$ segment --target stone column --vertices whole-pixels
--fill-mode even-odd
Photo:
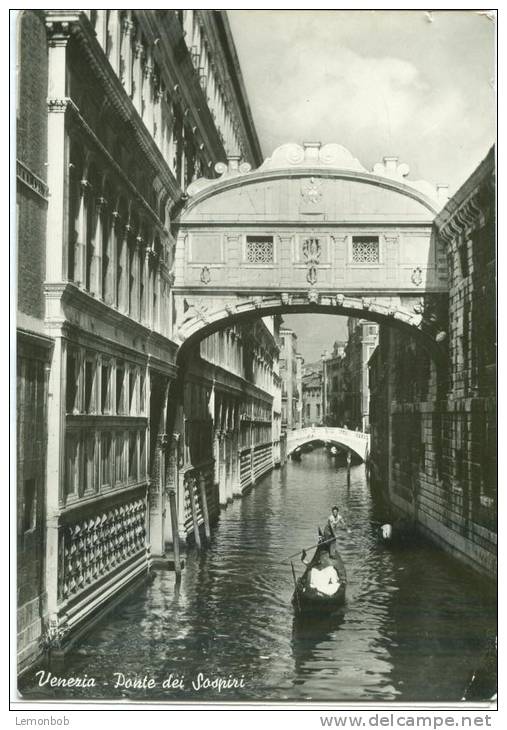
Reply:
[[[143,80],[142,61],[144,50],[140,37],[138,36],[134,44],[133,55],[133,69],[132,73],[133,77],[132,79],[133,89],[132,96],[133,102],[139,114],[141,114],[142,108],[142,86]]]
[[[111,306],[114,304],[114,298],[116,274],[116,239],[115,218],[111,215],[107,215],[107,201],[103,207],[102,220],[102,297],[105,303]],[[104,272],[106,253],[107,255],[107,270]]]
[[[153,118],[154,122],[153,129],[154,138],[157,145],[163,154],[163,147],[162,136],[163,132],[162,111],[162,101],[164,93],[160,79],[158,83],[158,88],[154,90],[154,107]]]
[[[90,266],[90,278],[88,288],[90,293],[99,299],[102,294],[102,233],[103,227],[102,212],[106,202],[103,197],[97,197],[95,204],[95,209],[93,213],[94,223],[94,228],[91,239],[89,238],[92,252]]]
[[[138,235],[135,240],[132,261],[132,268],[131,275],[133,279],[132,285],[131,306],[130,316],[136,320],[140,320],[140,257],[142,254],[142,238]]]
[[[87,229],[87,199],[89,184],[87,180],[83,178],[80,183],[80,197],[77,224],[77,236],[74,247],[74,273],[73,278],[75,283],[79,286],[84,288],[86,276],[86,251]]]
[[[121,246],[123,235],[123,228],[118,211],[114,210],[111,215],[110,232],[111,230],[111,239],[109,247],[110,251],[110,299],[107,303],[114,307],[118,308],[118,300],[117,296],[118,288],[118,279],[120,262]]]
[[[142,118],[151,135],[153,135],[153,70],[151,49],[148,49],[146,53],[146,57],[142,75],[143,75],[142,90]]]
[[[129,224],[124,225],[121,221],[117,223],[117,258],[119,270],[117,274],[117,288],[116,305],[119,310],[124,313],[128,313],[128,292],[129,262],[128,237],[131,229]]]
[[[155,276],[154,284],[157,296],[156,307],[153,317],[153,329],[157,331],[157,332],[161,332],[162,328],[161,324],[163,315],[162,292],[162,283],[161,279],[160,264],[158,260],[157,263],[154,276]]]
[[[97,40],[105,52],[106,50],[106,43],[107,45],[106,34],[107,30],[106,25],[107,18],[106,17],[108,11],[104,10],[97,10],[97,18],[95,27],[95,31],[97,36]]]
[[[221,439],[221,435],[219,430],[215,430],[214,435],[213,449],[214,453],[214,459],[215,463],[214,467],[214,477],[219,489],[219,502],[221,506],[225,506],[227,503],[227,498],[223,482],[221,478],[221,452],[222,448]]]
[[[152,322],[151,313],[152,308],[151,306],[152,302],[151,293],[151,267],[150,263],[152,254],[151,248],[146,247],[144,253],[143,279],[144,303],[144,311],[142,314],[141,320],[146,326],[151,327]]]
[[[167,434],[161,433],[158,438],[156,446],[159,464],[158,484],[152,484],[151,490],[152,494],[149,502],[150,508],[149,521],[150,519],[150,542],[153,556],[163,556],[165,552],[164,526],[165,512],[166,463],[165,462],[167,442]]]
[[[49,38],[48,60],[48,151],[47,184],[50,192],[47,211],[46,265],[46,282],[59,282],[66,278],[67,266],[65,253],[66,225],[66,200],[68,185],[68,142],[65,121],[65,117],[71,100],[67,98],[66,68],[67,64],[66,50],[70,35],[70,24],[48,22],[47,26]]]
[[[241,488],[239,476],[238,449],[238,434],[236,428],[231,434],[231,448],[230,452],[231,466],[231,470],[232,492],[234,497],[241,496]]]
[[[113,69],[118,76],[120,75],[120,46],[121,32],[119,16],[119,10],[110,10],[108,22],[109,50],[108,57]]]
[[[131,10],[125,10],[126,14],[122,21],[121,34],[120,63],[121,72],[120,77],[126,92],[131,97],[132,91],[133,68],[132,49],[132,36],[133,24],[131,20]]]
[[[49,380],[47,415],[48,433],[46,475],[46,585],[48,612],[50,617],[54,616],[58,609],[58,579],[61,568],[59,552],[60,537],[59,532],[60,498],[63,493],[63,488],[65,456],[65,393],[66,371],[66,349],[64,341],[61,337],[55,337]]]

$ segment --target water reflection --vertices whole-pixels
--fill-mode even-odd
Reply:
[[[381,518],[371,500],[362,466],[352,467],[349,485],[345,472],[322,450],[304,455],[300,463],[293,462],[262,480],[250,493],[225,509],[206,552],[189,551],[180,585],[173,574],[162,571],[100,624],[67,656],[64,675],[92,674],[98,679],[96,688],[37,688],[33,675],[25,678],[22,689],[26,697],[122,698],[171,701],[236,700],[416,701],[459,700],[481,654],[485,637],[495,631],[496,600],[479,580],[424,542],[387,546],[379,542],[373,520]],[[348,574],[347,601],[339,614],[319,620],[295,619],[291,603],[293,580],[286,557],[315,541],[317,525],[322,524],[334,503],[339,503],[352,533],[340,533],[339,546]],[[114,687],[114,672],[131,677],[147,674],[161,682],[171,674],[184,679],[184,688],[142,690]],[[210,677],[244,677],[245,687],[217,691],[212,688],[193,689],[191,682],[200,672]]]

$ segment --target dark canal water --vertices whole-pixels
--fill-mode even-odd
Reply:
[[[59,676],[94,676],[95,688],[53,689],[37,686],[33,675],[25,679],[22,695],[33,698],[114,699],[185,701],[221,700],[322,701],[458,701],[480,658],[486,638],[496,632],[496,600],[486,586],[429,545],[419,542],[394,548],[380,544],[371,521],[375,516],[363,466],[353,467],[348,488],[345,468],[338,468],[322,449],[265,477],[249,494],[223,511],[207,552],[190,551],[179,590],[172,572],[161,572],[120,606],[71,651]],[[295,621],[290,601],[293,588],[290,566],[281,559],[314,542],[317,524],[324,522],[333,504],[339,503],[353,532],[340,534],[339,547],[348,571],[347,601],[342,614],[331,620],[301,624]],[[210,679],[235,677],[244,687],[221,690],[191,687],[201,673]],[[154,689],[114,688],[117,671],[132,679],[153,678],[158,684]],[[164,689],[159,685],[171,674],[180,679],[185,689]]]

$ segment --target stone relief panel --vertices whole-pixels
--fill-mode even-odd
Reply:
[[[220,234],[202,233],[194,233],[190,234],[188,238],[187,259],[188,263],[201,264],[223,263],[224,259],[224,249],[222,236]]]

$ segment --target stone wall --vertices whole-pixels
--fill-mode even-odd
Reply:
[[[495,333],[495,247],[494,156],[492,152],[444,209],[435,222],[436,233],[446,244],[450,285],[447,330],[438,337],[445,356],[446,368],[419,344],[394,330],[381,327],[379,346],[370,362],[372,483],[375,494],[383,496],[393,513],[410,518],[417,528],[467,565],[490,577],[496,574],[497,516],[496,446]]]
[[[40,641],[47,618],[47,598],[44,579],[45,509],[45,472],[47,441],[47,371],[53,342],[43,334],[43,283],[45,275],[45,256],[47,201],[48,192],[46,182],[47,136],[46,107],[48,69],[45,25],[42,13],[35,11],[22,11],[17,16],[17,86],[16,91],[17,173],[16,222],[18,279],[17,296],[18,332],[17,337],[17,442],[17,581],[18,667],[22,671],[40,655]]]
[[[47,372],[50,350],[50,342],[41,340],[39,344],[35,344],[33,336],[19,334],[18,338],[17,385],[17,545],[18,663],[21,670],[40,653],[39,641],[47,614],[47,605],[44,578],[45,566],[43,548],[45,541],[44,523],[45,517],[45,467],[47,432],[46,408],[47,398]]]

